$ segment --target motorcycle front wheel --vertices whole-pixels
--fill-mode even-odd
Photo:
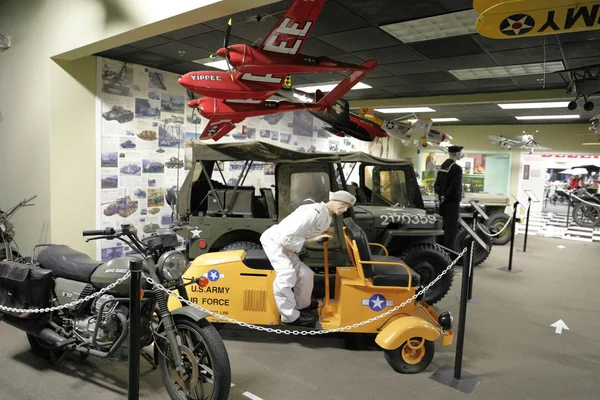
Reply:
[[[177,371],[169,344],[165,341],[159,344],[158,357],[158,364],[165,387],[171,399],[176,400],[226,400],[229,396],[231,385],[231,371],[229,359],[225,346],[218,332],[207,320],[203,319],[196,322],[186,318],[175,319],[176,328],[178,332],[178,342],[181,354],[184,361],[187,376],[183,376]]]

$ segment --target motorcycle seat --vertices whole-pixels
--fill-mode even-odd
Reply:
[[[260,249],[252,249],[246,251],[246,254],[243,260],[242,259],[243,264],[252,269],[267,270],[274,270],[264,250]]]
[[[65,245],[50,245],[41,250],[37,258],[42,267],[53,271],[56,276],[82,282],[90,283],[92,274],[102,262],[94,260],[82,252],[76,251]]]

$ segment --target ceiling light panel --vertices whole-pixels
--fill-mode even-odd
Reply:
[[[466,80],[485,79],[529,75],[534,75],[546,73],[551,73],[565,69],[561,60],[557,62],[538,63],[492,67],[454,70],[449,70],[450,73],[460,80]]]
[[[429,112],[435,112],[435,110],[428,107],[412,107],[407,108],[377,108],[373,110],[375,111],[386,114],[393,113],[408,113]]]
[[[202,59],[194,60],[192,62],[204,65],[209,67],[218,69],[223,70],[228,70],[227,61],[224,59],[206,58]]]
[[[447,118],[431,118],[432,122],[456,122],[461,121],[458,119],[453,117],[449,117]],[[406,121],[413,123],[417,121],[417,119],[409,119]]]
[[[330,83],[313,85],[301,86],[297,86],[296,88],[305,92],[310,92],[308,93],[316,92],[316,90],[320,90],[323,92],[328,92],[332,90],[339,82]],[[351,90],[367,89],[373,88],[371,86],[366,84],[362,82],[358,82]]]
[[[497,104],[500,108],[505,109],[532,109],[555,108],[566,108],[570,102],[566,101],[567,102],[555,102],[521,103],[507,103]]]
[[[539,116],[516,116],[514,117],[518,120],[542,120],[561,119],[578,119],[581,117],[578,115],[541,115]]]
[[[389,33],[400,40],[405,43],[417,42],[436,39],[477,33],[475,24],[479,15],[474,9],[469,10],[409,21],[380,26],[380,28]]]

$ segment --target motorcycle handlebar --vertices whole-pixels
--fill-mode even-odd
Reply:
[[[106,228],[103,230],[89,230],[83,231],[83,236],[89,236],[108,235],[112,235],[116,234],[114,228]]]

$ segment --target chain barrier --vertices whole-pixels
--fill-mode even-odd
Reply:
[[[588,204],[595,207],[600,207],[600,204],[588,202],[581,198],[573,194],[571,194],[571,197],[576,199],[583,203]]]
[[[129,279],[131,273],[128,270],[127,273],[122,277],[118,279],[113,283],[104,288],[99,291],[87,296],[83,298],[64,305],[47,308],[37,309],[19,309],[11,307],[5,307],[0,305],[0,311],[24,314],[22,313],[47,313],[73,307],[86,302],[94,298],[98,297],[111,290],[118,285]]]
[[[468,249],[466,246],[455,260],[431,282],[420,291],[399,305],[377,316],[361,322],[333,329],[325,330],[293,330],[277,329],[246,323],[214,312],[194,304],[190,301],[184,299],[179,295],[163,286],[144,274],[142,274],[143,278],[154,287],[178,299],[181,303],[198,309],[216,318],[221,321],[225,321],[236,324],[243,327],[271,333],[291,335],[321,335],[331,333],[335,333],[357,328],[364,325],[368,324],[383,318],[401,309],[414,300],[430,288],[439,280],[458,262]]]

